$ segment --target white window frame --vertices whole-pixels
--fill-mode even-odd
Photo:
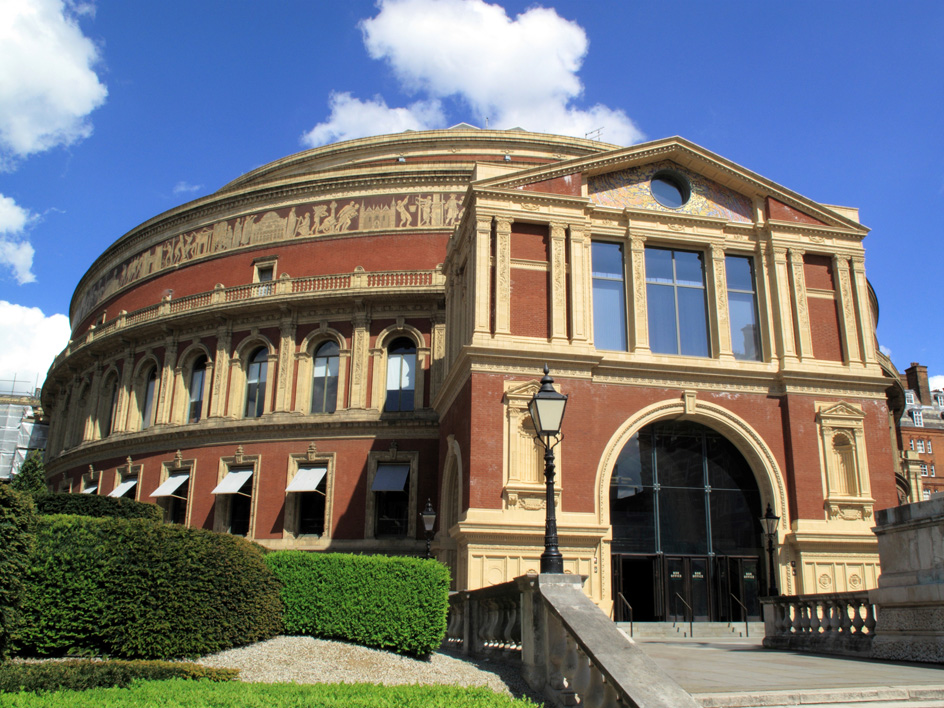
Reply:
[[[915,444],[915,451],[919,453],[925,453],[925,441],[922,439],[918,439]]]
[[[924,425],[923,419],[923,415],[922,411],[918,410],[914,410],[912,413],[914,424],[917,427],[923,427]]]
[[[915,397],[913,391],[905,391],[905,403],[912,406],[915,402]]]

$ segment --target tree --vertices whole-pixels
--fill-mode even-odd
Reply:
[[[11,483],[12,488],[28,494],[34,498],[48,492],[44,465],[41,451],[35,450],[29,452],[26,458],[19,468],[18,472],[12,476]]]

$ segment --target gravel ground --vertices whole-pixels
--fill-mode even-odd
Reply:
[[[513,665],[483,660],[472,660],[438,652],[425,661],[385,651],[342,642],[308,637],[281,636],[257,644],[228,650],[201,658],[196,662],[208,666],[240,669],[240,680],[249,682],[344,683],[365,682],[389,685],[400,684],[453,684],[467,686],[487,686],[495,691],[518,697],[528,697],[541,706],[541,698],[529,688],[521,676],[520,669]]]

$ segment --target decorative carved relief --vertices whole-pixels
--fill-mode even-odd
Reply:
[[[864,431],[865,414],[861,409],[846,402],[817,404],[816,422],[819,429],[819,443],[826,515],[829,520],[858,521],[871,518],[874,500],[870,496],[870,489]]]

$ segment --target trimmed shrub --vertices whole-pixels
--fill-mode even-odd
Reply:
[[[158,522],[163,520],[163,510],[155,504],[139,502],[129,499],[86,494],[57,493],[40,495],[36,497],[37,512],[43,515],[65,514],[94,517],[111,517],[129,519],[147,519]]]
[[[404,557],[364,556],[296,551],[278,551],[267,555],[266,560],[284,586],[282,592],[284,608],[283,620],[286,633],[291,634],[338,638],[369,646],[391,649],[399,652],[424,657],[439,647],[445,634],[448,608],[449,573],[445,566],[435,561]]]
[[[0,484],[0,659],[5,658],[8,652],[9,641],[24,591],[23,576],[28,566],[33,543],[33,538],[31,533],[34,522],[34,507],[32,499],[28,494],[17,491],[6,484]]]
[[[32,663],[8,662],[0,665],[0,694],[23,691],[35,693],[64,690],[79,691],[102,687],[121,687],[130,685],[134,680],[166,680],[175,678],[217,681],[229,681],[238,678],[239,671],[234,669],[213,668],[186,662],[142,661],[125,661],[121,660],[95,661],[78,659],[74,660]]]
[[[45,470],[41,450],[32,450],[28,454],[16,473],[12,477],[10,481],[11,487],[18,491],[26,493],[34,498],[48,493]]]
[[[124,658],[162,659],[199,656],[278,635],[281,628],[280,584],[264,562],[262,548],[239,537],[137,519],[93,518],[77,516],[48,516],[37,522],[36,544],[27,576],[22,610],[23,620],[14,637],[20,655],[104,654]]]
[[[26,693],[0,695],[0,708],[139,708],[154,708],[158,706],[195,706],[219,708],[387,708],[536,708],[535,704],[525,698],[515,699],[483,687],[408,685],[385,686],[370,684],[276,684],[171,680],[167,681],[142,681],[125,688],[99,688],[84,692],[65,692],[34,695]]]

